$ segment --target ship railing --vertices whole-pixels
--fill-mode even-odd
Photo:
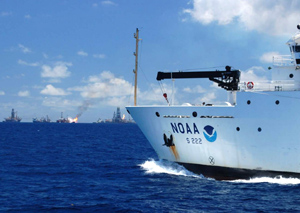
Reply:
[[[293,81],[286,80],[288,81],[269,81],[251,82],[252,81],[247,82],[243,82],[239,83],[239,87],[240,91],[245,91],[249,92],[254,91],[293,91],[300,90],[300,84]],[[249,86],[249,82],[251,84],[252,82],[252,86]]]
[[[295,64],[294,60],[291,55],[276,55],[278,56],[273,56],[273,65],[276,66],[294,66]]]
[[[233,107],[235,104],[227,102],[215,101],[213,102],[208,102],[210,103],[205,102],[199,103],[184,103],[180,105],[182,106],[187,106],[185,107],[194,106],[200,107],[198,106],[208,107],[212,106],[217,107],[225,107],[223,106],[229,107]]]

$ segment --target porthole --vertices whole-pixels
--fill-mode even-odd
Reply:
[[[157,112],[155,113],[157,117],[161,117],[160,116],[159,112]]]
[[[247,104],[250,105],[251,103],[250,99],[249,101],[248,99]]]
[[[263,131],[262,130],[259,126],[258,131],[259,132]]]
[[[280,102],[281,101],[277,100],[275,102],[277,106]]]
[[[197,112],[195,111],[192,113],[193,117],[197,117]]]
[[[238,127],[235,129],[238,131],[240,131],[240,128]]]
[[[295,76],[292,74],[290,74],[289,77],[292,78]]]

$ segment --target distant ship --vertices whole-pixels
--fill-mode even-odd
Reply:
[[[11,116],[7,118],[4,119],[6,120],[2,122],[19,122],[23,119],[17,116],[17,112],[14,111],[14,109],[12,109]]]
[[[51,121],[48,116],[47,114],[46,118],[44,117],[39,118],[41,119],[35,118],[33,118],[33,123],[50,123]]]
[[[105,123],[105,121],[100,118],[95,122],[92,123]]]

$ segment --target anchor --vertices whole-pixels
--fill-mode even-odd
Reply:
[[[163,136],[164,138],[164,140],[165,144],[164,142],[163,146],[172,147],[170,146],[175,146],[175,144],[173,142],[173,136],[171,133],[170,138],[170,140],[166,135],[165,133]]]

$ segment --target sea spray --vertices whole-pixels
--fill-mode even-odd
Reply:
[[[187,170],[182,166],[176,163],[163,160],[157,161],[153,160],[155,159],[150,159],[139,165],[142,169],[146,171],[147,174],[153,174],[158,173],[156,174],[162,173],[174,175],[188,176],[193,177],[199,178],[203,178],[203,176],[201,175],[197,175]]]

